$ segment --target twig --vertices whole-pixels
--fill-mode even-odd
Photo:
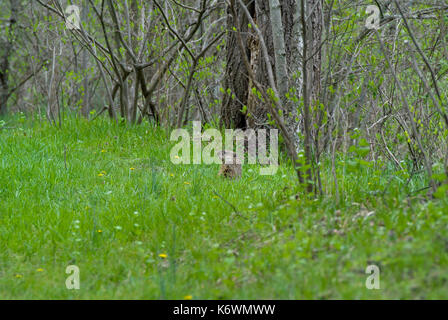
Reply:
[[[214,190],[212,188],[213,193],[217,196],[223,201],[231,207],[237,215],[247,220],[248,220],[248,218],[243,216],[238,210],[235,206],[225,199],[218,193]]]
[[[409,192],[408,195],[409,196],[413,194],[419,193],[419,192],[433,188],[430,186],[429,186],[413,191]]]
[[[431,162],[427,153],[423,146],[422,140],[412,116],[408,102],[407,97],[405,93],[401,83],[399,80],[395,70],[390,60],[383,41],[382,42],[381,36],[377,30],[375,30],[376,35],[380,44],[380,48],[384,56],[391,73],[394,79],[401,96],[404,107],[408,117],[410,118],[412,132],[416,140],[418,146],[424,157],[424,162],[430,184],[434,193],[436,190],[436,186],[432,177],[432,167]]]
[[[67,171],[67,166],[66,155],[67,147],[68,146],[64,145],[64,162],[65,168]]]

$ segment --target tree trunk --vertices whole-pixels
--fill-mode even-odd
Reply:
[[[311,37],[312,45],[310,46],[308,56],[313,56],[312,61],[312,88],[311,93],[312,101],[315,102],[320,99],[321,87],[321,62],[322,58],[321,53],[322,29],[323,25],[322,6],[322,0],[308,0],[308,8],[313,10],[310,14],[311,33]]]
[[[289,89],[289,83],[287,67],[286,54],[284,33],[283,22],[282,24],[281,6],[279,0],[269,0],[269,5],[272,29],[274,50],[275,62],[275,74],[277,79],[279,94],[280,92],[282,103],[286,109],[289,104],[289,102],[287,98],[287,94]]]
[[[246,115],[242,110],[247,104],[249,80],[247,76],[247,71],[238,46],[236,34],[233,30],[235,23],[229,6],[227,13],[227,26],[228,30],[227,41],[227,50],[226,67],[224,81],[224,88],[225,90],[221,112],[221,124],[226,128],[238,128],[243,129],[247,127],[246,119]],[[236,6],[240,26],[235,26],[240,29],[242,33],[243,41],[247,44],[249,30],[248,21],[241,8]],[[253,2],[248,8],[253,15],[255,4],[254,6]],[[245,54],[250,58],[250,51],[248,47]],[[245,0],[245,5],[251,1]]]
[[[89,55],[88,51],[84,47],[81,57],[81,69],[83,73],[83,79],[82,83],[83,91],[83,95],[82,114],[86,117],[88,117],[91,110],[90,101],[89,75],[88,66],[88,61]],[[83,4],[82,13],[82,20],[87,22],[88,16],[89,5],[87,0],[84,0]]]
[[[304,135],[305,137],[304,146],[306,162],[309,167],[307,171],[308,178],[314,182],[314,185],[308,184],[308,191],[317,191],[317,187],[322,194],[322,190],[318,165],[319,159],[319,136],[318,132],[322,119],[322,110],[318,107],[314,108],[319,102],[320,97],[321,53],[322,17],[322,0],[301,0],[302,12],[302,30],[304,47],[303,48],[303,61],[302,65],[303,75],[303,101]]]
[[[224,81],[225,92],[221,113],[221,120],[225,127],[243,128],[269,128],[268,119],[268,102],[260,100],[253,90],[254,86],[249,80],[247,71],[242,58],[233,27],[239,28],[246,47],[246,53],[257,81],[264,86],[265,90],[269,89],[266,63],[260,49],[259,40],[254,30],[250,26],[247,18],[239,6],[236,6],[240,26],[234,26],[234,20],[230,11],[228,15],[227,60],[227,66]],[[249,3],[247,7],[254,21],[261,31],[268,50],[269,60],[276,73],[275,78],[277,86],[282,96],[286,96],[290,86],[293,72],[290,68],[297,65],[297,58],[299,50],[297,32],[298,25],[297,14],[298,6],[295,0],[274,1],[273,5],[275,20],[271,19],[270,5],[269,0],[251,1],[245,0],[245,4]],[[288,103],[287,99],[284,97],[283,111],[287,118],[291,129],[296,126],[291,124],[296,123],[297,113],[297,106]],[[273,28],[275,33],[281,37],[274,47]],[[270,22],[274,20],[274,26]],[[280,64],[277,70],[276,64]],[[277,57],[275,48],[277,46]],[[246,106],[247,110],[242,109]]]
[[[7,112],[7,103],[9,96],[9,84],[10,62],[10,57],[13,49],[15,34],[15,26],[17,22],[20,2],[19,0],[10,0],[10,7],[11,13],[9,19],[9,28],[6,40],[0,42],[0,115],[5,115]]]
[[[0,116],[6,115],[7,111],[8,91],[8,88],[6,84],[6,88],[3,83],[1,83],[0,86]],[[0,81],[2,82],[4,81]]]

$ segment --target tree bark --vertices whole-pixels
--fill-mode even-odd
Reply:
[[[10,7],[11,13],[9,19],[9,29],[7,34],[7,38],[4,43],[0,43],[0,85],[0,115],[5,115],[7,112],[7,104],[9,97],[9,83],[10,63],[10,59],[13,49],[14,45],[15,33],[15,26],[17,22],[18,16],[19,7],[20,3],[19,0],[10,0]]]
[[[230,7],[227,9],[227,46],[226,67],[224,81],[224,87],[225,91],[221,111],[221,124],[226,128],[234,128],[245,129],[247,126],[246,119],[246,115],[242,110],[245,105],[247,105],[249,79],[247,75],[247,71],[238,46],[236,35],[234,31],[235,23]],[[242,32],[243,42],[247,43],[249,30],[247,18],[242,11],[237,5],[236,9],[241,26],[236,26]],[[254,15],[254,3],[251,3],[249,10]],[[246,55],[250,59],[250,50],[246,47]],[[250,1],[246,0],[243,2],[247,5]]]
[[[273,38],[274,51],[275,61],[275,72],[277,80],[278,87],[282,102],[285,107],[289,104],[287,97],[288,90],[289,86],[289,82],[287,68],[286,54],[284,34],[281,11],[281,8],[279,0],[269,0],[269,5]]]
[[[308,55],[310,58],[312,55],[312,84],[311,97],[313,102],[317,102],[320,98],[321,88],[321,55],[322,29],[323,25],[322,6],[322,0],[307,0],[308,2],[307,6],[313,12],[309,12],[310,16],[311,40],[311,46],[308,48],[310,49]]]
[[[269,128],[268,118],[269,102],[261,100],[253,91],[254,86],[249,80],[247,70],[243,62],[233,27],[240,29],[246,47],[246,53],[256,80],[267,90],[269,87],[267,69],[265,60],[261,53],[258,36],[250,26],[247,18],[238,5],[236,9],[240,26],[235,26],[232,15],[229,11],[227,22],[228,26],[227,49],[227,66],[224,81],[225,92],[221,112],[221,123],[227,128]],[[273,1],[272,5],[273,11],[271,17],[270,0],[250,1],[245,0],[248,9],[262,34],[268,50],[269,61],[275,72],[275,81],[279,89],[283,104],[283,112],[286,116],[288,125],[296,137],[295,131],[297,114],[297,106],[287,103],[286,94],[290,88],[292,76],[297,70],[297,58],[299,51],[297,32],[299,22],[297,16],[298,5],[296,0]],[[279,38],[274,45],[273,31]],[[243,112],[244,105],[248,111]],[[301,90],[297,87],[296,93]]]
[[[89,75],[88,66],[88,61],[89,55],[86,49],[83,49],[81,56],[81,69],[84,74],[83,83],[82,81],[83,91],[83,97],[82,112],[85,117],[88,117],[91,110],[90,101]],[[89,5],[87,0],[84,0],[83,4],[82,13],[82,20],[87,22],[88,16]]]

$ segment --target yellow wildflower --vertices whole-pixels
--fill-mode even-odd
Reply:
[[[105,174],[106,176],[106,171],[102,171],[97,175],[100,177],[104,176]]]

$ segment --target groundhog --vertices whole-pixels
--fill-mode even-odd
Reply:
[[[218,156],[223,162],[220,169],[218,176],[223,176],[223,177],[232,179],[236,178],[240,178],[242,173],[242,164],[238,164],[236,163],[237,155],[235,152],[225,150],[217,153]]]

